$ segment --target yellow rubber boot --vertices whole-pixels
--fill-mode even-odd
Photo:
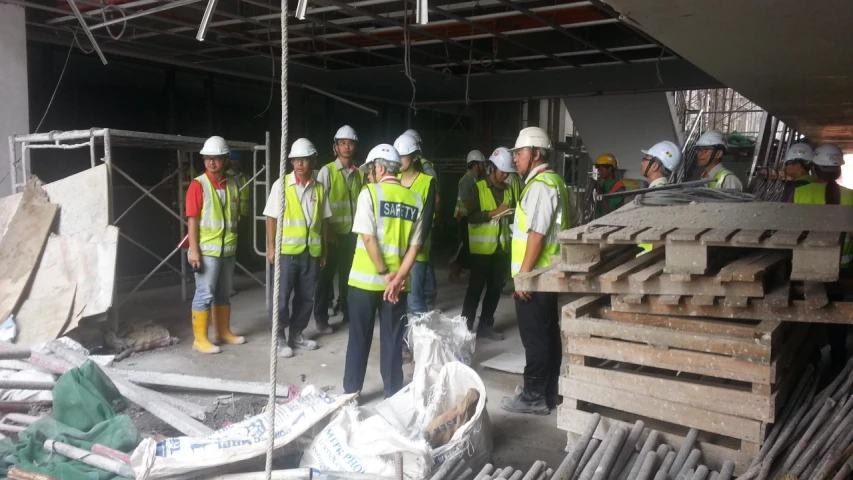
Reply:
[[[237,344],[242,344],[246,343],[244,336],[236,336],[230,329],[230,317],[231,305],[217,306],[212,306],[213,312],[216,341],[220,343]]]
[[[192,311],[192,323],[194,336],[193,349],[202,353],[210,353],[212,354],[219,353],[220,349],[209,341],[208,335],[208,331],[210,312],[206,311]]]

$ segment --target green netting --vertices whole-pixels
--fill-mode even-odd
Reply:
[[[16,465],[23,469],[65,480],[105,480],[123,477],[71,460],[59,454],[47,452],[43,447],[44,441],[50,439],[89,450],[96,443],[129,453],[141,442],[137,429],[128,416],[116,414],[116,410],[123,410],[128,405],[114,385],[98,366],[89,360],[80,367],[73,369],[60,377],[53,391],[54,401],[53,416],[37,421],[20,434],[17,444],[8,438],[0,442],[0,474],[5,475],[10,465]]]

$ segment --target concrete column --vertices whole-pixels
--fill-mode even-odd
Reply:
[[[6,4],[0,4],[0,180],[0,197],[12,194],[8,142],[8,137],[13,134],[29,133],[29,123],[25,15],[24,8]]]

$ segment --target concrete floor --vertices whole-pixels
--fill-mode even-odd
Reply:
[[[264,289],[247,277],[239,275],[235,282],[239,293],[232,298],[232,329],[238,334],[245,335],[248,343],[241,346],[225,346],[219,355],[203,355],[191,350],[190,304],[181,301],[179,286],[138,292],[118,312],[122,322],[138,322],[153,321],[168,328],[172,335],[182,339],[179,345],[133,355],[116,365],[121,368],[196,375],[229,379],[267,382],[269,374],[269,320],[266,312]],[[509,414],[499,407],[500,398],[510,394],[521,381],[521,376],[482,368],[479,363],[506,351],[521,351],[513,300],[502,297],[496,315],[496,328],[507,337],[503,342],[479,340],[472,366],[482,378],[488,390],[488,411],[493,424],[495,465],[527,469],[537,460],[542,460],[555,469],[565,456],[566,433],[556,428],[556,410],[547,416]],[[305,333],[320,344],[320,350],[309,352],[297,351],[296,357],[278,360],[278,384],[313,385],[327,388],[330,393],[343,393],[342,382],[347,342],[347,328],[339,324],[342,317],[338,315],[330,320],[336,330],[332,335],[318,336],[312,321]],[[437,269],[439,291],[437,307],[450,315],[460,315],[465,287],[448,283],[446,270]],[[365,385],[362,395],[371,405],[382,399],[382,383],[379,374],[378,328],[377,327]],[[195,398],[212,402],[213,396]]]

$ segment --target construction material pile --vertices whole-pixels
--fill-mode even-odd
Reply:
[[[748,203],[646,207],[628,206],[588,225],[560,232],[561,256],[549,267],[515,277],[518,290],[589,294],[565,306],[561,326],[568,366],[559,382],[564,401],[559,408],[558,427],[568,431],[571,445],[594,413],[601,414],[605,432],[620,425],[628,429],[638,418],[657,431],[662,442],[680,448],[687,440],[689,429],[697,430],[696,447],[711,472],[731,461],[737,474],[748,470],[755,456],[771,444],[771,434],[783,420],[784,408],[797,402],[796,385],[824,338],[824,329],[815,323],[853,323],[853,303],[839,301],[838,281],[841,243],[846,231],[853,231],[853,217],[825,206]],[[647,244],[645,253],[637,244]]]

